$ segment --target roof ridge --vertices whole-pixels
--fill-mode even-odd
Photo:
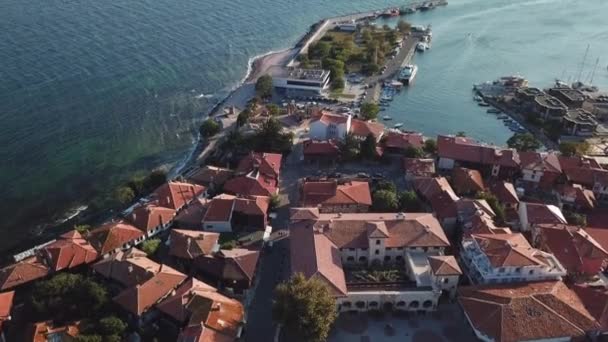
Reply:
[[[544,307],[555,315],[559,317],[564,321],[568,323],[568,324],[584,334],[586,331],[581,329],[575,324],[562,315],[560,313],[536,298],[536,294],[533,294],[528,297],[530,298],[538,303]],[[554,287],[551,291],[550,293],[553,294]],[[582,315],[584,315],[577,310],[576,311]],[[569,305],[568,306],[572,308],[572,307],[573,306]],[[591,317],[586,317],[589,318],[593,318]],[[593,320],[595,320],[594,317]]]

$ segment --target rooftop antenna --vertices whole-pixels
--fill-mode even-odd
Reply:
[[[590,85],[594,84],[593,83],[594,76],[597,68],[599,64],[599,57],[596,59],[596,63],[591,74],[590,79]]]
[[[584,57],[580,66],[579,75],[578,73],[577,81],[579,81],[581,80],[581,76],[584,68],[584,66],[587,56],[590,46],[588,43],[584,56]]]

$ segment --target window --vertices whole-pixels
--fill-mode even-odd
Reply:
[[[359,257],[359,262],[366,262],[367,260],[368,259],[364,256],[360,256],[362,257]]]
[[[406,302],[405,304],[405,301],[400,301],[396,303],[396,306],[401,307],[405,306]]]
[[[423,251],[426,252],[428,252],[428,247],[423,247]]]
[[[349,251],[353,252],[357,250],[354,248],[349,248]]]
[[[375,255],[379,255],[379,250],[375,250]]]
[[[359,301],[355,303],[356,307],[360,308],[364,308],[365,306],[365,302],[361,301]]]
[[[418,301],[412,301],[409,305],[410,308],[418,308],[420,304],[419,303]]]
[[[350,301],[346,301],[342,303],[342,306],[349,308],[350,308],[352,304],[351,303]]]
[[[403,247],[398,247],[397,250],[402,251],[403,249]]]
[[[506,268],[503,267],[499,268],[499,272],[502,273],[506,272],[505,271],[505,269]]]
[[[402,261],[403,260],[403,256],[399,255],[400,256],[396,256],[396,260],[398,261]]]
[[[391,251],[393,249],[389,247],[386,248],[387,251]]]
[[[433,301],[427,300],[423,302],[423,306],[424,308],[428,308],[432,307],[433,303],[431,302]]]
[[[376,240],[376,245],[380,245],[380,240]]]
[[[378,306],[378,302],[374,301],[370,301],[368,305],[371,307],[376,307]]]
[[[448,282],[449,284],[449,278],[443,278],[443,283],[447,284]]]
[[[517,267],[515,270],[516,273],[521,273],[521,267]]]
[[[387,255],[387,256],[384,257],[384,261],[387,262],[391,260],[391,257]]]
[[[534,273],[534,270],[530,270],[529,273],[531,275],[535,274]]]
[[[350,257],[347,257],[347,261],[352,262],[356,259],[352,256],[348,256]]]

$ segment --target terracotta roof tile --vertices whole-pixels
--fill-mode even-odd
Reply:
[[[305,182],[302,186],[302,195],[301,204],[305,207],[314,207],[326,205],[362,205],[371,206],[372,200],[368,182],[351,181],[343,184],[339,184],[335,181]]]
[[[60,236],[58,240],[44,247],[41,251],[47,259],[51,268],[55,271],[71,268],[84,264],[92,263],[98,256],[97,252],[81,235],[81,234],[74,230]]]
[[[123,221],[119,221],[115,222],[109,222],[89,232],[86,237],[90,244],[102,255],[121,247],[125,244],[143,236],[144,234],[141,230]]]
[[[202,323],[197,326],[188,326],[183,329],[179,334],[177,342],[234,342],[236,338],[229,336],[225,335],[206,327]]]
[[[195,198],[203,194],[207,190],[204,186],[180,182],[169,181],[155,190],[151,196],[157,200],[157,205],[159,206],[178,210]]]
[[[174,229],[171,231],[170,242],[170,247],[169,254],[178,257],[188,259],[193,259],[200,256],[211,254],[215,249],[219,239],[220,234],[218,233],[196,231],[188,230]]]
[[[453,171],[452,179],[456,193],[460,194],[480,192],[485,190],[485,186],[481,175],[479,171],[471,169],[456,167]]]
[[[521,163],[521,168],[526,169],[539,171],[546,172],[561,173],[561,168],[559,160],[558,155],[554,153],[540,152],[519,152]]]
[[[0,291],[7,290],[34,280],[42,278],[48,275],[50,271],[49,267],[43,262],[39,256],[33,256],[18,262],[0,269]]]
[[[474,328],[490,338],[498,342],[512,342],[526,340],[535,340],[557,338],[579,338],[584,337],[586,332],[598,329],[599,325],[585,308],[576,295],[561,282],[538,282],[534,283],[525,283],[476,287],[459,288],[459,301],[464,310],[469,321]]]
[[[348,121],[348,116],[344,115],[331,113],[326,111],[320,111],[317,116],[312,119],[311,123],[316,121],[320,121],[326,124],[335,124],[337,125],[342,124],[346,124]]]
[[[500,155],[494,147],[482,145],[478,143],[474,140],[466,137],[459,137],[439,135],[437,141],[438,153],[439,157],[455,160],[481,164],[486,165],[491,165],[504,157]]]
[[[305,156],[310,155],[339,156],[340,150],[337,143],[333,140],[320,141],[316,140],[306,140],[302,142],[303,148],[303,153]]]
[[[144,282],[155,276],[161,270],[161,265],[148,258],[145,252],[132,248],[126,251],[121,251],[111,256],[96,263],[92,267],[96,272],[108,278],[118,282],[127,288]]]
[[[234,172],[231,170],[213,166],[207,165],[195,171],[188,179],[194,183],[199,184],[206,186],[209,186],[210,184],[221,185],[225,183],[232,176]]]
[[[540,266],[549,266],[545,260],[542,252],[532,247],[521,233],[515,233],[513,234],[475,234],[471,235],[490,262],[491,265],[496,268],[503,267]]]
[[[162,265],[160,271],[151,278],[139,285],[127,289],[118,294],[113,300],[129,312],[137,316],[141,316],[146,311],[167,295],[187,278],[185,275],[171,268],[166,265]]]
[[[266,216],[270,207],[270,197],[264,196],[254,196],[251,198],[235,198],[235,202],[234,211],[247,215],[251,215]]]
[[[31,324],[26,335],[26,341],[37,342],[60,341],[72,341],[75,337],[79,335],[81,328],[80,322],[76,322],[61,326],[55,326],[52,321],[47,321],[43,322],[39,322]]]
[[[403,158],[403,166],[406,173],[416,177],[433,177],[436,171],[434,159],[405,158]]]
[[[169,224],[174,218],[176,213],[175,209],[159,206],[154,203],[143,205],[137,207],[128,215],[127,219],[136,227],[145,232],[151,231],[159,226]]]
[[[585,189],[579,184],[575,184],[571,185],[565,185],[558,188],[561,195],[564,202],[567,199],[573,199],[574,204],[578,206],[584,210],[591,210],[595,208],[597,204],[597,201],[594,194],[592,190]]]
[[[608,331],[608,290],[603,287],[594,287],[582,284],[574,284],[572,289],[589,312],[599,323],[603,331]]]
[[[0,293],[0,335],[2,332],[2,326],[4,322],[10,320],[11,316],[11,312],[13,304],[14,295],[15,291],[6,292]]]
[[[517,193],[512,183],[504,181],[495,181],[490,184],[490,191],[495,195],[499,202],[506,204],[519,204],[519,199]]]
[[[225,222],[230,221],[232,214],[234,206],[234,200],[230,199],[223,199],[221,198],[217,199],[215,198],[210,201],[203,221],[212,222]]]
[[[209,200],[205,199],[195,199],[192,203],[185,208],[180,211],[174,219],[174,223],[179,227],[195,229],[202,227],[202,222],[207,210]]]
[[[290,221],[312,220],[318,219],[320,213],[318,208],[290,208]]]
[[[222,250],[216,254],[198,258],[194,260],[196,267],[205,273],[213,275],[217,279],[225,281],[245,281],[250,284],[254,278],[260,254],[259,251],[237,248],[230,250]]]
[[[280,172],[282,158],[282,154],[270,153],[264,153],[252,152],[241,160],[237,168],[237,173],[242,173],[247,174],[256,171],[268,177],[278,179]]]
[[[361,137],[366,137],[371,133],[377,140],[381,137],[384,131],[384,125],[380,123],[360,120],[356,119],[352,119],[349,133],[351,133],[356,136]]]
[[[250,175],[236,177],[227,181],[224,186],[224,191],[237,195],[250,196],[269,196],[276,194],[278,183],[276,178],[266,176],[260,173],[252,172]]]
[[[411,147],[414,148],[422,148],[424,145],[424,139],[422,133],[404,133],[396,131],[389,131],[383,139],[383,143],[384,147],[405,150]]]
[[[188,321],[191,313],[187,309],[187,304],[191,296],[197,293],[212,292],[217,292],[217,289],[195,278],[189,278],[176,289],[175,293],[166,298],[157,305],[157,309],[175,319],[177,322],[184,323]]]
[[[428,259],[430,267],[434,275],[438,276],[445,275],[463,275],[462,271],[459,265],[454,256],[429,256]]]
[[[438,194],[443,192],[447,192],[454,200],[458,199],[449,183],[446,178],[442,177],[436,177],[432,178],[428,177],[420,177],[414,179],[413,184],[415,190],[421,194],[421,196],[428,200],[429,200],[434,196]]]
[[[527,215],[527,219],[530,224],[552,224],[567,223],[561,212],[561,210],[553,205],[548,205],[544,204],[536,203],[525,202],[525,208]]]

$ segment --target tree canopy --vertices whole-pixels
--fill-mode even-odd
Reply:
[[[426,153],[431,154],[436,154],[437,152],[437,144],[436,140],[430,138],[425,140],[423,149]]]
[[[477,194],[477,198],[485,200],[489,205],[496,215],[494,219],[497,224],[505,224],[506,216],[506,210],[504,206],[498,200],[494,194],[486,192],[481,192]]]
[[[342,158],[347,161],[351,161],[357,158],[360,154],[360,144],[358,140],[357,140],[352,133],[348,133],[345,137],[340,143],[339,147]]]
[[[147,254],[149,256],[154,254],[158,249],[160,245],[161,241],[159,238],[151,238],[153,239],[148,239],[141,244],[141,250]]]
[[[378,104],[369,102],[366,102],[361,105],[360,111],[361,115],[364,120],[371,120],[376,119],[380,110],[380,108]]]
[[[263,98],[268,98],[272,96],[273,82],[272,78],[270,75],[266,74],[258,78],[256,82],[255,88],[256,92],[257,95]]]
[[[291,277],[289,281],[279,284],[275,290],[275,298],[272,309],[274,320],[282,324],[286,329],[307,341],[318,342],[325,341],[337,316],[336,303],[330,289],[326,283],[315,277],[307,279],[300,272]]]
[[[212,137],[218,133],[219,133],[220,129],[220,125],[214,120],[210,118],[209,118],[202,123],[199,130],[201,135],[202,136],[206,138]]]
[[[508,139],[507,144],[510,148],[514,148],[518,151],[535,151],[542,146],[541,142],[535,138],[532,134],[528,133],[515,133],[512,137]]]
[[[387,190],[380,190],[374,192],[372,197],[372,207],[375,212],[393,212],[397,210],[399,206],[399,201],[396,192],[391,191]]]
[[[559,149],[562,155],[567,156],[582,156],[589,152],[590,147],[589,143],[585,141],[581,142],[563,142],[559,144]]]
[[[419,212],[422,208],[421,202],[418,197],[414,191],[405,191],[400,193],[398,197],[399,205],[399,209],[403,211],[412,212]]]
[[[366,138],[360,145],[360,154],[362,158],[370,160],[375,158],[377,157],[377,153],[376,149],[377,145],[375,136],[374,135],[370,133]]]
[[[251,117],[252,114],[250,109],[248,108],[239,113],[237,117],[237,126],[240,127],[244,125],[248,122]]]
[[[407,22],[402,19],[400,19],[397,24],[397,29],[402,33],[406,33],[410,31],[411,29],[411,25]]]
[[[134,200],[135,196],[134,192],[130,187],[126,186],[121,186],[117,188],[116,188],[114,192],[114,199],[119,203],[122,205],[126,205],[130,203]]]

